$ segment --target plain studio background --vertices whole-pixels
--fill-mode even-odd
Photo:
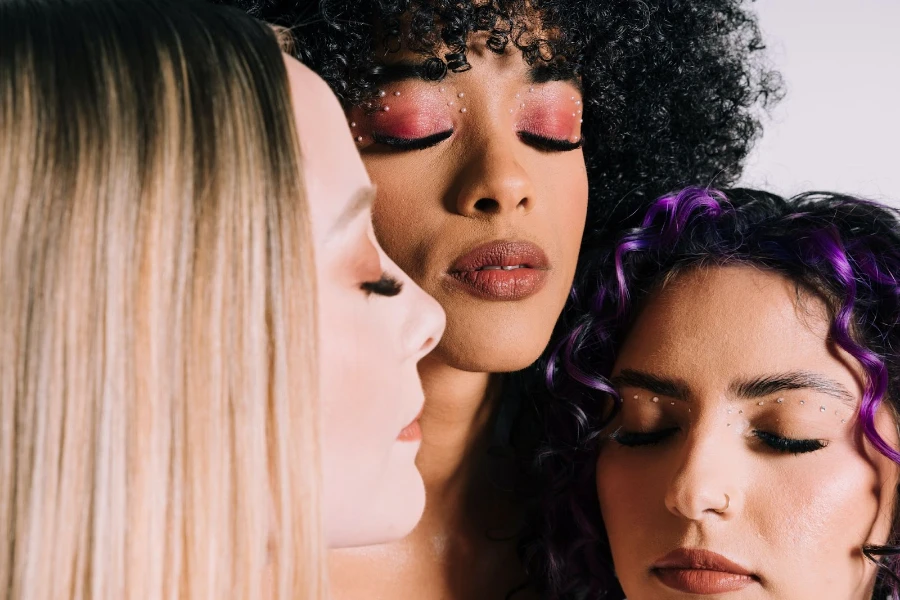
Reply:
[[[855,193],[900,207],[900,32],[900,0],[758,0],[755,4],[772,62],[783,75],[787,95],[764,122],[764,134],[749,159],[741,184],[787,195],[813,189]]]

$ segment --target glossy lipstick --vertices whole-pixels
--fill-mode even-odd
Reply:
[[[550,269],[549,262],[543,250],[533,243],[517,241],[500,241],[484,244],[475,248],[459,258],[448,271],[448,275],[463,286],[467,291],[480,298],[498,301],[513,301],[525,299],[539,291],[546,281]]]
[[[703,595],[727,593],[741,590],[759,581],[750,571],[719,554],[706,550],[681,548],[670,553],[655,562],[651,568],[652,574],[668,587],[686,593]]]

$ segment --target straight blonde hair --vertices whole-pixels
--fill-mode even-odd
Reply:
[[[0,598],[97,600],[275,598],[282,600],[317,599],[324,596],[319,494],[314,266],[287,76],[274,31],[239,12],[196,0],[5,0],[0,9]]]

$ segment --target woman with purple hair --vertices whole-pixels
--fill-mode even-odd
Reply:
[[[550,597],[667,600],[691,598],[858,600],[900,598],[897,502],[900,455],[897,450],[900,401],[900,219],[895,211],[879,204],[834,194],[810,193],[787,200],[762,192],[689,189],[653,203],[639,226],[626,232],[615,244],[587,255],[563,335],[550,357],[546,372],[554,396],[545,464],[553,478],[554,495],[548,499],[542,557],[554,586]]]

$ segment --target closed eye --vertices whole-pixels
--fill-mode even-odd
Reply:
[[[372,137],[375,142],[389,147],[396,150],[405,151],[422,150],[436,145],[451,137],[454,131],[451,129],[427,136],[416,138],[409,138],[397,137],[376,133],[372,133]]]
[[[758,430],[754,430],[753,435],[767,446],[777,452],[787,454],[801,454],[814,452],[822,449],[827,446],[827,441],[815,439],[796,439],[783,437],[775,434]]]
[[[567,139],[563,139],[544,136],[525,131],[520,131],[517,136],[525,143],[539,150],[550,152],[562,152],[575,150],[581,147],[583,143],[583,138],[579,138],[577,141],[573,142]]]
[[[359,286],[368,296],[373,294],[388,297],[397,296],[402,290],[402,282],[400,282],[387,273],[383,273],[379,280],[368,282],[364,282]]]
[[[676,433],[679,428],[669,428],[657,431],[645,432],[627,431],[620,428],[611,435],[611,439],[623,446],[630,447],[650,446],[657,445],[661,443]]]

